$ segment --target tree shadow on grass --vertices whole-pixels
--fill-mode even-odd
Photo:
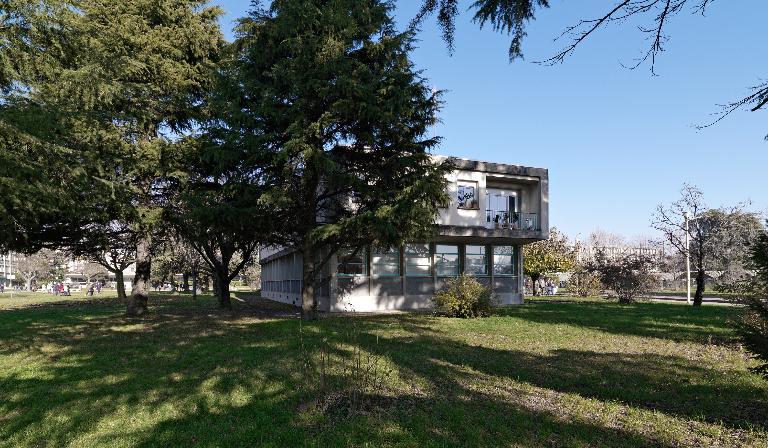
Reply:
[[[615,334],[658,338],[678,341],[727,343],[734,342],[736,338],[731,321],[741,310],[731,307],[694,307],[675,304],[649,303],[639,303],[624,305],[609,302],[605,303],[561,303],[531,302],[522,306],[505,308],[498,311],[500,315],[518,318],[531,322],[546,324],[564,324],[599,330]]]
[[[765,418],[765,392],[736,383],[729,388],[719,382],[696,386],[707,377],[706,370],[675,357],[649,358],[559,350],[546,355],[471,346],[435,328],[431,317],[408,315],[350,319],[334,318],[305,326],[311,350],[322,336],[334,344],[349,343],[349,327],[358,324],[362,332],[358,342],[369,351],[391,359],[402,375],[431,385],[424,393],[382,391],[381,404],[371,415],[307,424],[301,420],[298,410],[315,396],[303,386],[305,379],[298,320],[266,318],[246,306],[224,314],[205,305],[180,302],[157,308],[143,320],[124,318],[120,307],[87,307],[46,310],[17,310],[0,314],[0,444],[61,446],[73,443],[88,446],[353,446],[357,445],[476,446],[665,446],[659,440],[600,423],[562,415],[513,391],[506,397],[477,388],[466,368],[488,375],[603,400],[612,400],[689,417],[759,425]],[[696,382],[689,385],[656,382],[683,369]],[[753,400],[752,417],[740,414],[737,405],[745,396]],[[336,350],[336,355],[348,356],[348,351]],[[723,410],[713,409],[718,398]],[[626,377],[634,380],[616,387]],[[686,404],[675,407],[675,398]]]
[[[511,349],[503,350],[474,345],[432,333],[402,338],[379,338],[377,343],[372,342],[373,334],[369,335],[369,348],[384,356],[389,356],[402,372],[421,378],[446,378],[450,373],[441,373],[444,364],[468,367],[483,374],[509,379],[560,392],[575,393],[583,397],[623,403],[631,406],[716,424],[723,423],[734,428],[757,427],[768,430],[768,384],[755,379],[754,375],[746,371],[731,372],[715,371],[687,358],[653,353],[640,354],[585,351],[560,349],[541,354]]]

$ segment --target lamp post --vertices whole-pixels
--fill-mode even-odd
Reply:
[[[686,278],[687,298],[687,302],[690,306],[691,302],[691,286],[690,263],[689,236],[689,222],[690,216],[687,210],[684,214],[684,223],[685,241],[686,263]]]

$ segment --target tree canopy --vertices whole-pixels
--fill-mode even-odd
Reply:
[[[42,166],[39,185],[31,182],[28,195],[38,198],[27,205],[17,194],[4,204],[12,222],[3,231],[12,245],[29,246],[45,241],[46,245],[93,245],[82,232],[90,222],[107,225],[118,208],[129,208],[128,220],[137,236],[137,271],[128,313],[139,314],[146,310],[147,288],[150,273],[152,232],[160,213],[165,187],[173,182],[184,162],[175,158],[175,142],[179,135],[192,131],[196,123],[205,116],[204,102],[223,43],[217,20],[222,11],[203,0],[35,0],[8,0],[0,7],[0,54],[5,88],[0,99],[0,126],[10,129],[9,134],[30,142],[25,146],[3,141],[3,152],[19,167],[32,171]],[[19,243],[17,235],[32,235]],[[54,182],[45,180],[52,172]]]
[[[408,239],[431,234],[438,204],[445,199],[444,176],[450,164],[433,160],[428,151],[439,141],[426,135],[434,123],[441,100],[408,59],[414,40],[413,32],[397,33],[391,15],[392,3],[375,0],[343,0],[331,2],[316,0],[275,0],[268,9],[258,8],[240,22],[235,43],[237,51],[227,90],[232,93],[226,123],[228,144],[242,151],[241,163],[262,168],[259,175],[268,189],[260,200],[270,208],[277,242],[301,251],[304,261],[303,299],[305,315],[313,315],[317,305],[314,290],[320,270],[340,246],[374,245],[388,247]]]

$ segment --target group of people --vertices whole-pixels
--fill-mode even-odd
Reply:
[[[63,283],[53,283],[48,286],[47,291],[52,294],[56,295],[69,296],[71,295],[70,286]]]

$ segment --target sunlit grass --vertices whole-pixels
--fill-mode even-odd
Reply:
[[[197,299],[165,294],[152,298],[150,315],[141,319],[127,319],[116,299],[90,300],[36,296],[11,299],[0,295],[0,446],[436,446],[765,446],[768,439],[768,381],[749,372],[750,363],[728,322],[739,310],[729,307],[694,308],[676,304],[644,303],[626,306],[595,300],[566,303],[536,302],[503,310],[488,319],[458,320],[419,314],[329,318],[302,326],[306,348],[303,352],[295,311],[276,304],[236,300],[234,312],[219,312],[208,295]],[[332,351],[332,377],[348,362],[355,343],[369,355],[380,357],[389,374],[381,390],[370,391],[364,412],[346,418],[337,413],[319,414],[308,405],[318,398],[317,386],[310,383],[303,356],[316,356],[320,347]]]

